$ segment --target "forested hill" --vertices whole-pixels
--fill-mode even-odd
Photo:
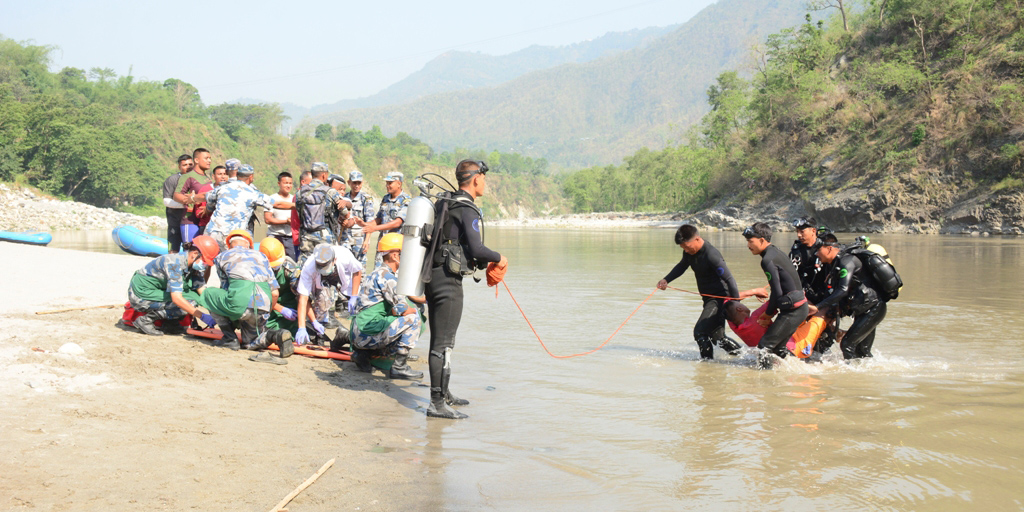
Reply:
[[[722,73],[707,93],[713,111],[704,117],[687,144],[658,151],[642,149],[626,159],[625,165],[585,169],[565,178],[564,191],[576,211],[641,210],[656,211],[761,205],[767,210],[800,209],[837,229],[871,231],[1024,233],[1024,11],[1019,0],[887,0],[857,6],[858,11],[834,14],[826,23],[808,23],[769,37],[751,82],[734,72]]]
[[[283,104],[286,113],[292,117],[292,122],[297,122],[307,115],[317,116],[350,109],[402,104],[428,95],[497,85],[531,72],[568,63],[584,63],[645,45],[678,27],[674,25],[665,27],[652,27],[621,32],[611,32],[594,39],[569,45],[556,47],[535,45],[506,55],[496,56],[464,51],[449,51],[428,62],[422,69],[395,83],[376,94],[363,98],[341,101],[331,104],[315,106],[309,109],[295,109]]]
[[[233,156],[255,167],[257,186],[269,193],[276,190],[275,177],[279,171],[302,172],[314,161],[327,162],[333,171],[341,174],[358,167],[366,177],[364,188],[379,195],[383,192],[383,176],[390,170],[401,170],[410,178],[426,170],[443,172],[468,153],[435,154],[429,146],[403,132],[387,138],[378,127],[364,131],[349,129],[335,134],[329,126],[312,136],[283,137],[275,132],[283,117],[278,105],[204,104],[194,86],[173,78],[162,82],[137,80],[130,76],[116,76],[111,69],[93,68],[88,71],[69,67],[53,72],[49,70],[51,47],[13,41],[0,36],[0,180],[31,185],[55,196],[136,213],[162,214],[161,183],[176,169],[175,158],[200,146],[211,150],[215,164]],[[491,213],[528,214],[558,207],[560,195],[553,181],[546,175],[547,162],[514,155],[477,152],[471,156],[484,157],[502,172],[491,180],[492,191],[484,203]]]
[[[567,64],[546,70],[536,71],[496,87],[433,95],[405,105],[352,110],[314,118],[314,124],[348,122],[361,130],[378,123],[386,133],[412,132],[436,149],[447,150],[456,147],[498,148],[504,151],[514,150],[533,157],[542,157],[565,167],[617,162],[640,146],[661,147],[671,138],[677,138],[679,127],[695,122],[707,109],[704,90],[722,70],[742,66],[750,61],[750,48],[772,32],[801,23],[807,0],[719,0],[673,31],[646,46],[583,64]]]

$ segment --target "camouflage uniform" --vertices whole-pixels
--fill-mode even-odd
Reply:
[[[344,230],[342,237],[341,244],[349,248],[359,261],[365,267],[367,255],[363,248],[365,237],[362,229],[359,225],[355,224]],[[344,197],[350,200],[353,205],[351,210],[351,214],[363,222],[369,222],[374,219],[374,202],[373,197],[361,190],[354,198],[349,194]]]
[[[154,259],[133,275],[128,291],[128,296],[131,307],[139,312],[156,314],[161,319],[178,320],[187,314],[169,298],[171,293],[181,293],[185,295],[186,300],[194,306],[198,299],[198,295],[188,289],[186,281],[190,274],[190,270],[187,265],[187,252],[163,255]]]
[[[261,344],[265,338],[272,301],[271,291],[279,288],[278,281],[266,258],[258,251],[242,247],[237,247],[221,253],[213,261],[221,282],[221,290],[207,290],[201,298],[200,303],[207,307],[224,336],[222,341],[230,342],[235,340],[233,321],[238,321],[241,332],[243,346],[255,343]],[[248,297],[230,294],[229,290],[239,290],[238,284]],[[251,293],[245,286],[246,282],[252,284]]]
[[[418,313],[406,315],[401,314],[414,307],[408,304],[406,297],[396,293],[397,277],[388,266],[382,265],[374,270],[365,280],[357,299],[356,310],[360,312],[384,302],[400,314],[396,319],[388,310],[389,318],[394,318],[383,331],[375,334],[367,334],[360,331],[356,321],[352,321],[351,338],[354,348],[367,350],[383,349],[386,355],[394,355],[400,348],[413,349],[420,333],[421,319]]]
[[[318,244],[325,243],[332,245],[336,243],[335,237],[329,227],[326,216],[330,215],[332,211],[337,212],[333,206],[329,206],[325,208],[324,227],[318,231],[308,231],[304,228],[300,228],[300,244],[299,249],[304,258],[309,255]],[[335,205],[342,199],[341,193],[335,189],[326,185],[320,180],[315,179],[307,185],[310,190],[320,187],[326,187],[326,199],[329,205]],[[296,203],[298,203],[300,193],[307,187],[303,187],[296,195]]]
[[[216,188],[207,193],[206,197],[208,208],[213,209],[212,217],[206,228],[205,233],[216,239],[221,246],[222,251],[226,250],[224,239],[228,233],[236,229],[247,229],[257,205],[271,210],[275,202],[271,196],[261,192],[253,186],[236,179],[230,179],[221,186]]]
[[[408,204],[412,197],[404,191],[394,198],[389,193],[383,197],[378,211],[376,215],[377,225],[382,225],[399,218],[404,221],[406,217],[408,208]],[[382,264],[382,255],[378,253],[375,260],[375,267],[380,267]],[[400,227],[381,232],[377,239],[387,233],[396,232],[400,232]]]

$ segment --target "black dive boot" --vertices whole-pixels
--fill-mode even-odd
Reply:
[[[719,347],[726,351],[730,355],[735,356],[740,354],[742,346],[736,341],[727,336],[723,335],[719,339],[717,343]]]
[[[701,359],[704,360],[712,360],[714,356],[713,353],[713,343],[709,336],[701,336],[695,340],[698,345]]]
[[[164,334],[156,327],[154,321],[160,319],[157,313],[151,312],[137,318],[132,325],[144,334],[155,336],[160,336]]]
[[[442,388],[446,405],[454,406],[462,406],[469,405],[469,401],[458,397],[452,394],[449,389],[450,375],[450,367],[445,367],[442,372]]]
[[[463,419],[469,416],[448,407],[446,403],[446,398],[445,393],[442,388],[431,388],[431,402],[425,414],[430,417],[449,419]]]
[[[182,326],[180,322],[181,318],[177,319],[167,319],[163,320],[163,324],[161,328],[165,334],[174,335],[180,335],[186,333],[186,327]]]
[[[423,379],[424,373],[412,370],[407,364],[408,350],[403,348],[396,353],[394,363],[389,372],[389,378],[393,379],[416,380]]]

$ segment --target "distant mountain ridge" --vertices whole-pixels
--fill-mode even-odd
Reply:
[[[348,122],[362,130],[378,124],[389,135],[403,130],[442,151],[460,147],[516,151],[532,157],[542,157],[566,167],[614,163],[642,146],[661,147],[671,138],[678,138],[678,128],[697,120],[707,110],[705,89],[721,71],[742,67],[753,45],[769,34],[800,23],[806,11],[806,0],[719,0],[671,32],[643,46],[583,63],[570,63],[526,74],[500,85],[431,95],[403,105],[362,108],[312,117],[313,124]]]
[[[651,27],[620,32],[611,32],[593,39],[559,47],[535,45],[506,55],[494,56],[475,52],[449,51],[429,61],[423,68],[373,95],[356,99],[350,99],[308,108],[291,103],[280,103],[285,114],[291,118],[285,125],[289,129],[307,116],[316,116],[351,109],[403,104],[428,95],[498,85],[530,72],[565,64],[586,62],[643,46],[678,27],[672,25],[663,27]],[[243,97],[236,102],[249,104],[263,101]]]

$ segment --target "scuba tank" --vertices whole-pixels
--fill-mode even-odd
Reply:
[[[897,299],[903,285],[902,280],[893,265],[885,248],[878,244],[872,244],[867,236],[860,236],[855,241],[860,245],[849,252],[859,257],[871,276],[878,285],[879,291],[890,300]]]
[[[427,197],[421,195],[411,200],[408,206],[407,215],[401,229],[403,237],[401,263],[398,275],[397,293],[406,296],[422,296],[424,291],[424,283],[421,278],[421,269],[427,256],[427,245],[431,237],[435,218],[434,205]]]

